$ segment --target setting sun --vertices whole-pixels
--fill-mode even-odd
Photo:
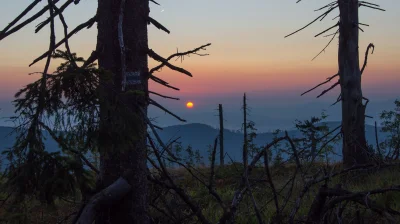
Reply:
[[[187,102],[186,106],[187,108],[191,108],[195,105],[193,103],[189,101],[190,102]]]

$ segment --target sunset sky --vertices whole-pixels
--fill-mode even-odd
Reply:
[[[205,52],[211,54],[206,57],[193,56],[185,58],[182,65],[180,61],[173,62],[193,73],[193,79],[165,68],[158,75],[182,90],[178,92],[169,90],[151,82],[150,86],[153,91],[182,98],[180,102],[165,101],[154,96],[154,98],[185,118],[190,122],[217,124],[216,111],[219,102],[226,108],[228,128],[237,128],[241,123],[235,119],[240,115],[240,102],[243,92],[247,92],[252,110],[253,121],[259,122],[262,130],[268,130],[282,124],[288,124],[297,118],[304,119],[311,115],[319,114],[324,107],[334,120],[340,119],[339,107],[328,107],[336,99],[337,91],[319,99],[314,99],[321,89],[306,96],[300,97],[301,92],[316,84],[337,72],[337,41],[333,42],[330,47],[315,60],[310,60],[329,42],[329,37],[314,38],[314,35],[337,22],[332,20],[339,12],[334,12],[324,20],[289,38],[283,37],[306,24],[321,13],[314,10],[332,1],[324,1],[304,0],[296,5],[296,0],[273,1],[269,0],[158,0],[161,6],[151,4],[151,16],[167,27],[172,32],[168,34],[149,25],[149,45],[151,49],[166,57],[175,52],[188,50],[207,43],[213,43]],[[372,42],[376,47],[374,54],[369,56],[368,66],[363,76],[363,94],[372,100],[366,112],[374,116],[383,109],[390,109],[394,100],[400,95],[400,31],[397,26],[400,19],[400,0],[375,0],[386,12],[378,11],[362,7],[360,11],[360,22],[371,25],[363,28],[365,32],[360,32],[360,64],[362,64],[366,46]],[[15,92],[20,88],[39,77],[27,73],[43,70],[44,61],[30,68],[28,66],[35,58],[45,52],[49,43],[49,35],[48,26],[35,35],[34,28],[38,23],[48,17],[47,14],[36,22],[0,42],[0,117],[12,115],[11,101]],[[97,5],[97,0],[81,0],[80,4],[71,6],[64,14],[71,30],[94,15]],[[71,49],[80,56],[87,57],[95,49],[97,29],[94,25],[90,30],[84,30],[73,37],[70,42]],[[14,0],[4,0],[0,12],[0,29],[2,29],[27,6],[30,1]],[[159,119],[160,125],[168,125],[178,123],[158,111],[151,109],[151,114]],[[64,37],[61,24],[58,19],[56,25],[57,41]],[[186,101],[193,101],[195,106],[190,109],[186,108]],[[33,11],[39,11],[46,1]],[[157,65],[150,59],[150,67]],[[53,62],[51,69],[58,65]],[[0,125],[4,125],[4,121],[0,121]]]

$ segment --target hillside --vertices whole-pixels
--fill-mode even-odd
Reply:
[[[219,135],[219,130],[207,125],[198,123],[190,123],[192,124],[177,125],[165,127],[157,132],[165,144],[178,137],[182,137],[179,140],[184,148],[190,145],[195,149],[198,149],[206,162],[208,157],[208,146],[214,143],[214,139]],[[239,132],[235,132],[228,130],[224,130],[224,138],[225,152],[235,161],[240,161],[242,153],[243,135]],[[9,127],[0,127],[0,151],[1,151],[12,146],[16,136],[15,133],[10,134],[13,129]],[[273,133],[259,133],[253,142],[260,147],[270,142],[273,138]],[[375,145],[375,138],[374,127],[366,124],[366,135],[368,143]],[[50,151],[54,151],[58,150],[58,146],[56,142],[49,137],[45,141],[46,148]],[[300,133],[296,130],[287,131],[291,137],[299,137]],[[335,152],[339,155],[336,159],[341,156],[341,145],[340,143],[336,145]],[[338,126],[340,122],[328,122],[327,125],[332,129]],[[379,133],[379,138],[381,142],[386,137],[384,133]],[[226,162],[230,162],[230,158],[226,158]],[[48,134],[44,134],[47,138]]]
[[[163,141],[166,142],[170,141],[180,136],[179,142],[181,142],[184,147],[190,145],[195,149],[199,149],[203,157],[207,158],[207,150],[209,145],[213,144],[215,137],[219,135],[219,130],[207,125],[196,123],[193,124],[177,125],[162,128],[164,130],[159,130],[158,133]],[[224,144],[225,152],[229,154],[232,159],[236,161],[240,161],[242,156],[243,134],[241,133],[235,132],[228,130],[224,130]],[[254,141],[255,145],[261,146],[271,142],[273,138],[273,134],[269,132],[265,133],[258,133],[258,134]],[[369,144],[375,145],[375,131],[373,126],[366,125],[366,137]],[[331,129],[337,128],[340,124],[339,122],[326,122],[327,126]],[[332,159],[337,159],[341,154],[341,142],[335,146],[335,152],[338,156]],[[299,131],[295,130],[291,130],[287,133],[292,137],[300,137],[301,135]],[[380,141],[386,138],[386,134],[380,132],[378,127],[378,137]],[[228,163],[230,158],[225,158]]]

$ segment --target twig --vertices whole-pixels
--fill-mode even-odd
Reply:
[[[312,61],[320,55],[321,53],[325,51],[328,46],[329,46],[336,36],[338,34],[339,30],[339,29],[333,34],[330,35],[334,35],[333,36],[326,46],[312,59]]]

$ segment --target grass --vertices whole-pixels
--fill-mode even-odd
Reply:
[[[33,199],[27,199],[12,210],[12,204],[7,203],[0,208],[0,219],[14,221],[8,223],[58,223],[65,217],[78,209],[80,204],[68,202],[64,200],[57,200],[54,206],[50,207],[42,204]],[[347,175],[334,177],[329,183],[329,187],[333,187],[337,184],[342,184],[342,188],[354,192],[366,191],[381,188],[385,188],[395,185],[400,185],[400,167],[391,167],[372,172],[354,172]],[[184,169],[171,169],[170,171],[177,179],[177,183],[202,209],[203,214],[213,223],[217,223],[224,212],[218,203],[209,193],[208,188],[203,186]],[[265,222],[272,220],[275,213],[275,206],[272,200],[273,195],[269,184],[266,180],[263,167],[255,167],[249,178],[251,183],[253,196]],[[239,162],[223,167],[216,167],[215,179],[217,183],[216,190],[225,204],[230,205],[241,178],[243,167]],[[349,203],[343,215],[344,223],[352,223],[359,212],[365,223],[390,223],[390,219],[386,216],[380,216],[360,205]],[[239,206],[236,218],[236,223],[258,223],[255,214],[252,201],[247,194]],[[176,210],[176,216],[183,217],[191,212],[177,196],[170,192],[163,194],[166,200],[162,202],[161,200],[156,201],[157,205],[162,208],[168,207]],[[284,186],[295,171],[296,167],[290,163],[276,168],[272,167],[271,172],[274,183],[278,191]],[[380,206],[400,211],[400,192],[389,192],[382,194],[368,196]],[[321,184],[312,187],[302,200],[295,219],[300,219],[306,217],[316,194]],[[300,193],[304,186],[299,175],[296,176],[290,198],[282,214],[286,217],[290,214]],[[280,206],[285,202],[283,195],[289,195],[290,183],[278,196]],[[197,170],[204,175],[203,180],[208,183],[209,169],[203,167]],[[161,213],[151,208],[152,216],[161,218]],[[322,164],[317,164],[310,170],[315,171],[321,168]],[[185,221],[182,223],[195,223],[195,217],[190,221]],[[340,165],[336,165],[336,170],[341,169]],[[0,200],[6,196],[0,195]],[[400,218],[395,221],[400,223]]]

